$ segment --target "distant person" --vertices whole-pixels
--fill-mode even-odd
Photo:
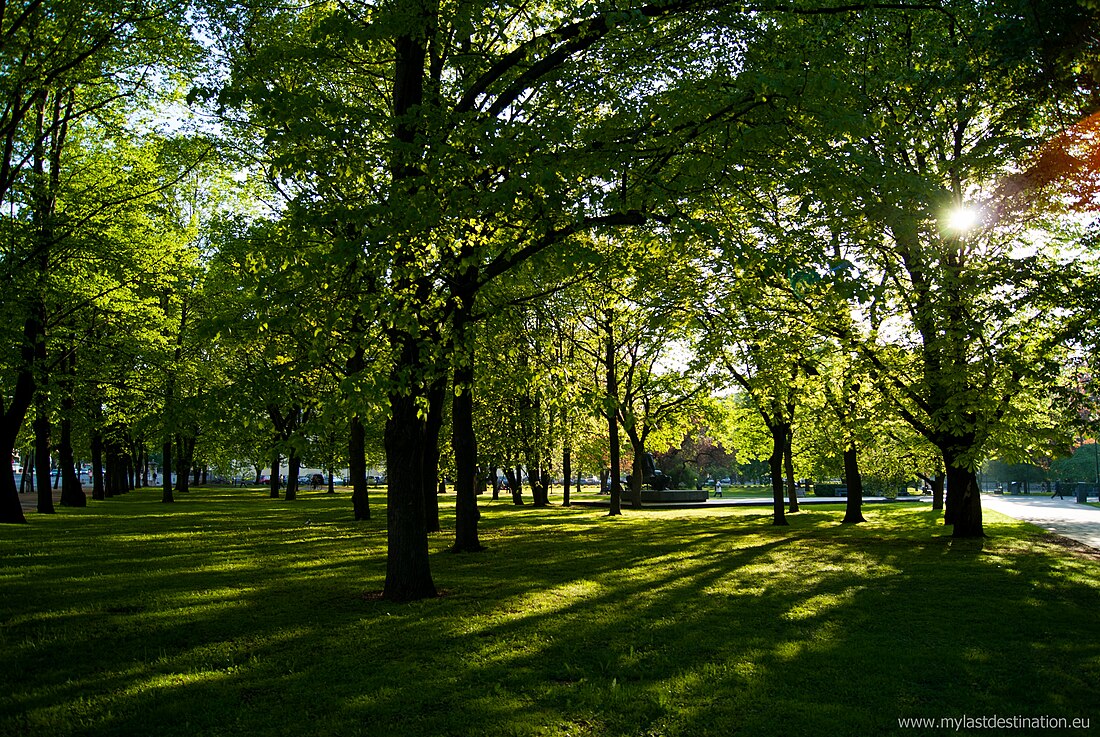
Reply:
[[[1056,482],[1054,486],[1054,491],[1051,496],[1052,500],[1056,496],[1061,499],[1064,499],[1063,484],[1060,482]]]
[[[716,481],[715,484],[715,494],[714,492],[715,497],[722,497],[722,486],[720,481]]]

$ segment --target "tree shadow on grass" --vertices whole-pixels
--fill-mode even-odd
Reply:
[[[215,496],[202,512],[144,518],[122,514],[62,521],[47,535],[22,535],[28,569],[4,568],[5,589],[22,602],[2,604],[5,700],[0,711],[0,732],[18,734],[137,734],[155,730],[166,735],[278,734],[419,735],[578,734],[892,734],[898,717],[1002,712],[1087,716],[1100,659],[1096,643],[1076,635],[1065,623],[1086,620],[1100,604],[1095,565],[1058,557],[1059,551],[1006,528],[976,548],[962,548],[914,511],[876,510],[866,526],[839,526],[837,510],[791,515],[792,528],[771,528],[769,515],[746,511],[668,516],[633,514],[612,521],[590,511],[551,509],[485,517],[484,532],[491,548],[480,556],[449,556],[449,536],[433,536],[432,569],[449,596],[405,605],[363,600],[362,591],[381,588],[385,532],[344,521],[341,500],[255,509],[254,501]],[[199,510],[203,494],[188,498]]]

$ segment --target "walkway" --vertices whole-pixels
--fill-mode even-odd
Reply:
[[[770,507],[774,504],[771,497],[712,497],[705,501],[693,502],[645,502],[643,508],[647,510],[688,509],[724,507]],[[909,496],[893,499],[877,496],[864,496],[863,504],[930,501],[931,497]],[[833,497],[799,496],[799,505],[836,504],[845,504],[847,500],[843,497]],[[610,506],[609,498],[605,496],[598,499],[572,499],[571,504],[575,506],[600,507],[606,508]],[[625,493],[622,499],[622,508],[630,509],[630,498]],[[789,503],[784,497],[784,507]]]
[[[1052,498],[1048,495],[1004,495],[982,494],[982,508],[993,510],[1014,518],[1034,524],[1056,534],[1064,536],[1100,550],[1100,508],[1077,502],[1068,496],[1064,499]]]

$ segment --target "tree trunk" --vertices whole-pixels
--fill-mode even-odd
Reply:
[[[195,439],[192,437],[177,435],[176,484],[176,493],[185,493],[189,492],[189,487]]]
[[[853,442],[844,450],[844,470],[847,493],[845,516],[841,523],[860,523],[865,521],[861,509],[863,499],[862,480],[858,464],[857,450]]]
[[[35,472],[37,479],[37,512],[51,514],[55,512],[53,501],[51,470],[51,425],[44,396],[40,395],[36,400],[36,415],[33,425],[35,440]]]
[[[980,496],[975,472],[966,468],[948,464],[946,478],[947,490],[947,509],[952,516],[953,538],[975,538],[984,537]]]
[[[430,569],[427,529],[425,519],[424,461],[425,423],[419,416],[415,396],[394,393],[390,398],[390,414],[385,431],[388,480],[387,509],[388,544],[387,551],[387,569],[383,598],[392,601],[409,601],[437,596]],[[417,366],[416,345],[403,350],[398,366]]]
[[[498,467],[493,465],[490,469],[490,477],[492,485],[492,500],[499,500],[500,482],[498,475]]]
[[[395,357],[390,377],[390,413],[385,430],[388,483],[387,506],[387,568],[383,598],[392,601],[409,601],[437,596],[430,569],[425,508],[428,494],[434,494],[434,480],[438,458],[438,426],[433,434],[419,415],[418,399],[428,399],[428,415],[432,414],[431,396],[419,395],[421,381],[429,374],[426,353],[421,351],[424,334],[395,328],[388,333]],[[403,217],[404,198],[418,189],[417,179],[423,174],[420,161],[423,145],[416,142],[423,125],[420,109],[424,101],[424,80],[428,41],[435,26],[435,12],[422,1],[411,15],[407,30],[395,38],[392,95],[395,146],[389,164],[394,195],[390,204],[396,220]],[[400,277],[402,290],[408,289],[407,302],[397,309],[412,321],[423,321],[430,313],[426,308],[434,286],[424,276]],[[398,265],[414,275],[419,267],[412,257],[398,259]],[[439,387],[437,412],[441,415],[445,387]],[[431,460],[432,487],[424,488],[429,471],[424,466]],[[426,448],[430,436],[435,447]]]
[[[933,510],[940,511],[944,509],[944,496],[946,475],[942,472],[938,472],[931,480],[931,485],[933,493],[933,501],[932,506]]]
[[[479,540],[478,527],[480,513],[477,503],[478,450],[473,420],[473,389],[474,375],[472,342],[466,330],[466,326],[465,310],[463,306],[456,314],[454,320],[456,355],[453,382],[452,413],[452,445],[456,469],[455,489],[456,493],[456,523],[454,552],[477,552],[484,549]]]
[[[105,493],[108,498],[116,496],[121,493],[119,477],[119,466],[117,452],[113,439],[108,435],[104,440]]]
[[[4,413],[0,427],[0,457],[13,458],[20,430],[33,400],[34,386],[32,373],[33,349],[39,327],[37,314],[24,322],[23,343],[20,349],[21,365],[15,384],[15,388]],[[26,523],[13,472],[9,462],[0,472],[0,523]],[[23,464],[23,478],[27,478],[31,457],[26,457]]]
[[[62,489],[60,499],[60,505],[70,507],[87,507],[87,499],[76,471],[71,439],[72,422],[70,416],[64,414],[64,406],[60,424],[60,440],[58,449],[60,469],[62,474]],[[64,402],[68,404],[72,402]]]
[[[524,503],[522,497],[522,472],[518,467],[514,468],[505,468],[506,479],[508,479],[510,492],[513,500],[513,504],[521,507]]]
[[[280,484],[281,456],[277,451],[273,456],[271,463],[271,475],[269,481],[270,492],[269,496],[273,499],[280,499]]]
[[[14,472],[9,463],[5,469],[0,470],[0,523],[26,523],[26,519],[22,509],[22,504],[19,498],[19,491],[15,483]],[[5,436],[0,442],[0,446],[6,446],[10,443],[11,449],[7,451],[5,458],[13,458],[15,441],[13,437],[10,441]],[[28,471],[25,462],[21,481],[25,480]],[[4,454],[1,449],[0,454]]]
[[[426,530],[430,533],[441,531],[438,495],[439,481],[439,441],[443,420],[443,406],[446,396],[446,381],[441,379],[434,382],[428,392],[428,413],[423,425],[424,436],[422,443],[423,458],[421,468],[424,477],[422,489],[425,496],[424,513]]]
[[[570,507],[570,493],[572,477],[571,448],[567,443],[563,450],[563,467],[562,471],[563,489],[562,507]]]
[[[631,444],[633,455],[631,467],[630,487],[631,508],[638,509],[642,507],[641,492],[644,481],[644,444],[636,430],[627,429],[628,438]]]
[[[608,516],[622,515],[621,502],[622,492],[620,475],[621,461],[618,420],[618,388],[616,368],[614,335],[610,315],[608,313],[606,327],[605,361],[606,383],[605,402],[609,434],[610,480],[610,500]]]
[[[287,501],[291,501],[296,500],[301,463],[301,458],[296,450],[291,449],[288,458],[288,469],[286,491],[285,497]]]
[[[784,462],[784,467],[789,504],[789,512],[794,513],[799,512],[799,506],[793,468],[793,426],[788,426],[783,450]]]
[[[162,461],[162,503],[173,503],[174,501],[171,473],[172,463],[172,442],[170,437],[163,442],[162,449],[163,460]]]
[[[106,490],[104,480],[103,438],[101,429],[98,425],[92,429],[90,444],[92,471],[92,500],[104,500],[106,496]]]
[[[75,372],[75,354],[71,349],[63,362],[64,370],[60,387],[62,394],[61,402],[60,433],[58,449],[59,465],[62,476],[62,489],[60,499],[60,505],[70,507],[87,507],[87,499],[76,471],[72,442],[72,420],[75,413],[75,401],[73,397],[73,376]]]
[[[533,507],[545,507],[549,505],[548,473],[544,469],[540,469],[539,465],[535,465],[533,473],[529,471],[529,482],[532,492]]]
[[[773,526],[785,526],[789,524],[785,518],[784,493],[783,460],[784,450],[787,434],[787,426],[783,424],[774,424],[770,426],[773,447],[769,462],[771,474],[773,497]]]
[[[33,474],[27,472],[27,467],[24,462],[22,473],[21,471],[20,476],[18,494],[28,493],[33,483]],[[30,449],[29,452],[24,452],[22,456],[24,459],[33,457],[33,449]]]
[[[354,414],[351,419],[349,426],[349,471],[352,493],[353,514],[356,521],[371,520],[369,492],[366,476],[365,437],[365,428],[359,414]],[[330,474],[330,490],[332,487],[332,475]]]

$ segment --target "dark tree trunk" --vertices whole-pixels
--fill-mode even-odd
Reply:
[[[349,424],[349,471],[352,493],[353,514],[356,521],[371,520],[369,493],[366,472],[365,428],[360,417],[357,413],[351,417]],[[332,482],[332,475],[330,474],[330,489],[334,493]]]
[[[177,435],[176,484],[176,493],[188,493],[191,473],[191,467],[195,440],[193,437]]]
[[[27,473],[27,466],[24,464],[20,477],[18,493],[20,494],[27,493],[33,488],[33,473]],[[27,452],[21,457],[26,458],[33,458],[33,448],[29,452]]]
[[[787,433],[787,426],[783,424],[774,424],[770,426],[773,447],[769,462],[771,476],[773,496],[773,525],[778,526],[789,525],[785,518],[783,459]]]
[[[137,461],[133,453],[133,448],[132,444],[127,444],[125,452],[125,465],[127,485],[127,491],[131,491],[138,488],[138,472]]]
[[[75,353],[70,351],[63,362],[64,370],[60,388],[62,392],[60,424],[60,435],[58,449],[59,465],[62,476],[62,489],[60,497],[60,505],[70,507],[87,507],[87,499],[76,471],[72,442],[72,421],[76,405],[73,395],[73,376],[75,372]]]
[[[45,397],[40,396],[36,404],[36,415],[33,425],[35,440],[35,472],[37,479],[37,512],[51,514],[55,512],[53,501],[51,463],[51,426],[45,401]]]
[[[270,498],[277,499],[280,497],[280,467],[281,458],[279,453],[275,453],[271,462],[271,475],[269,480],[270,492]]]
[[[443,421],[443,406],[446,396],[446,381],[438,380],[432,384],[428,392],[428,413],[424,423],[423,460],[421,467],[423,475],[423,491],[425,495],[424,511],[426,528],[429,533],[441,532],[438,494],[443,490],[439,475],[439,439]]]
[[[13,471],[9,463],[6,468],[0,471],[0,523],[25,523],[26,519],[22,509],[22,504],[19,498],[19,491],[16,485]],[[11,458],[14,450],[14,439],[11,443],[12,448],[5,457]],[[21,481],[25,480],[27,473],[26,463]],[[9,441],[5,439],[0,445],[7,445]]]
[[[104,440],[105,493],[108,498],[116,496],[121,493],[120,474],[119,464],[117,451],[113,439],[108,435]]]
[[[946,478],[947,510],[952,516],[953,538],[979,538],[984,536],[980,496],[975,472],[966,468],[948,464]]]
[[[115,460],[114,452],[109,437],[103,438],[103,467],[104,489],[105,497],[110,498],[116,495],[116,477],[117,472],[114,466]]]
[[[862,480],[858,462],[857,450],[854,443],[844,450],[844,469],[847,494],[845,516],[842,523],[860,523],[865,521],[861,509],[863,499]]]
[[[524,503],[522,497],[522,471],[518,468],[505,468],[506,477],[509,483],[509,489],[513,500],[513,504],[521,507]]]
[[[789,512],[794,513],[799,512],[799,506],[793,468],[793,427],[788,426],[783,452],[784,467],[786,482],[787,493],[789,502]]]
[[[608,313],[606,327],[605,361],[606,383],[605,403],[609,434],[610,482],[610,500],[608,516],[622,515],[621,502],[622,492],[620,475],[621,471],[621,460],[619,434],[619,428],[617,420],[618,408],[618,388],[616,368],[614,335],[611,320],[612,316]]]
[[[13,458],[19,432],[33,399],[34,385],[31,369],[33,358],[33,347],[38,329],[38,322],[36,318],[30,318],[24,323],[23,342],[21,349],[21,366],[15,385],[15,389],[3,415],[0,427],[0,458]],[[0,470],[0,523],[25,523],[26,520],[10,463]],[[31,457],[26,457],[23,466],[23,480],[28,477]]]
[[[71,440],[71,419],[63,414],[60,424],[60,440],[58,450],[60,468],[62,475],[62,489],[60,499],[60,505],[70,507],[87,507],[87,498],[76,472],[74,457]]]
[[[500,484],[498,473],[498,467],[493,465],[490,469],[490,477],[492,485],[492,500],[499,500]]]
[[[478,451],[473,420],[473,385],[474,377],[472,341],[466,330],[466,318],[459,318],[466,313],[464,306],[454,318],[455,330],[456,361],[453,380],[454,392],[452,399],[452,445],[456,468],[455,490],[456,494],[456,519],[455,542],[452,549],[456,552],[477,552],[484,549],[479,540],[478,527],[480,513],[477,503],[478,469]]]
[[[171,473],[172,463],[172,442],[170,438],[164,441],[162,447],[162,502],[165,503],[173,503],[174,501]]]
[[[384,598],[393,601],[409,601],[437,596],[430,569],[427,530],[425,519],[424,461],[425,423],[419,416],[415,396],[395,394],[390,397],[391,413],[386,425],[385,436],[388,480],[387,520],[388,534],[387,565]],[[410,351],[407,345],[399,365],[417,365],[415,346]]]
[[[562,471],[563,489],[562,507],[570,507],[570,492],[572,476],[571,451],[570,445],[566,444],[563,450],[563,467]]]
[[[289,501],[296,500],[301,463],[301,459],[297,451],[293,449],[289,452],[288,459],[288,469],[285,499]]]
[[[638,509],[642,507],[641,492],[644,480],[644,444],[636,432],[628,432],[628,438],[631,444],[633,455],[630,480],[630,495],[632,508]]]
[[[931,480],[931,486],[933,494],[933,501],[932,506],[933,510],[940,511],[944,509],[945,484],[946,476],[943,472],[938,472]]]
[[[438,454],[438,426],[433,433],[419,414],[418,399],[428,399],[428,415],[432,414],[432,391],[420,396],[420,382],[429,374],[426,353],[421,351],[424,334],[395,328],[388,333],[395,358],[390,377],[390,414],[384,430],[388,478],[387,523],[388,536],[387,569],[383,598],[392,601],[409,601],[437,596],[430,569],[426,515],[427,494],[433,494]],[[435,13],[428,3],[419,3],[410,17],[410,27],[394,39],[394,64],[392,92],[395,144],[389,165],[396,201],[390,203],[396,219],[402,218],[403,197],[416,191],[422,172],[420,159],[424,147],[416,142],[423,123],[419,110],[424,101],[424,80],[428,40],[435,26]],[[431,320],[427,306],[434,287],[426,277],[401,277],[408,294],[400,316],[416,321]],[[411,272],[419,267],[409,257],[401,257],[398,264]],[[441,413],[445,387],[439,387],[437,412]],[[432,486],[427,488],[425,482],[431,461]],[[434,447],[427,447],[430,438]]]
[[[532,492],[532,502],[534,507],[545,507],[549,505],[548,473],[544,469],[540,469],[536,466],[533,473],[529,471],[528,481]]]
[[[92,473],[92,500],[104,500],[106,496],[106,489],[104,479],[104,444],[101,430],[97,425],[92,431],[90,442]]]

